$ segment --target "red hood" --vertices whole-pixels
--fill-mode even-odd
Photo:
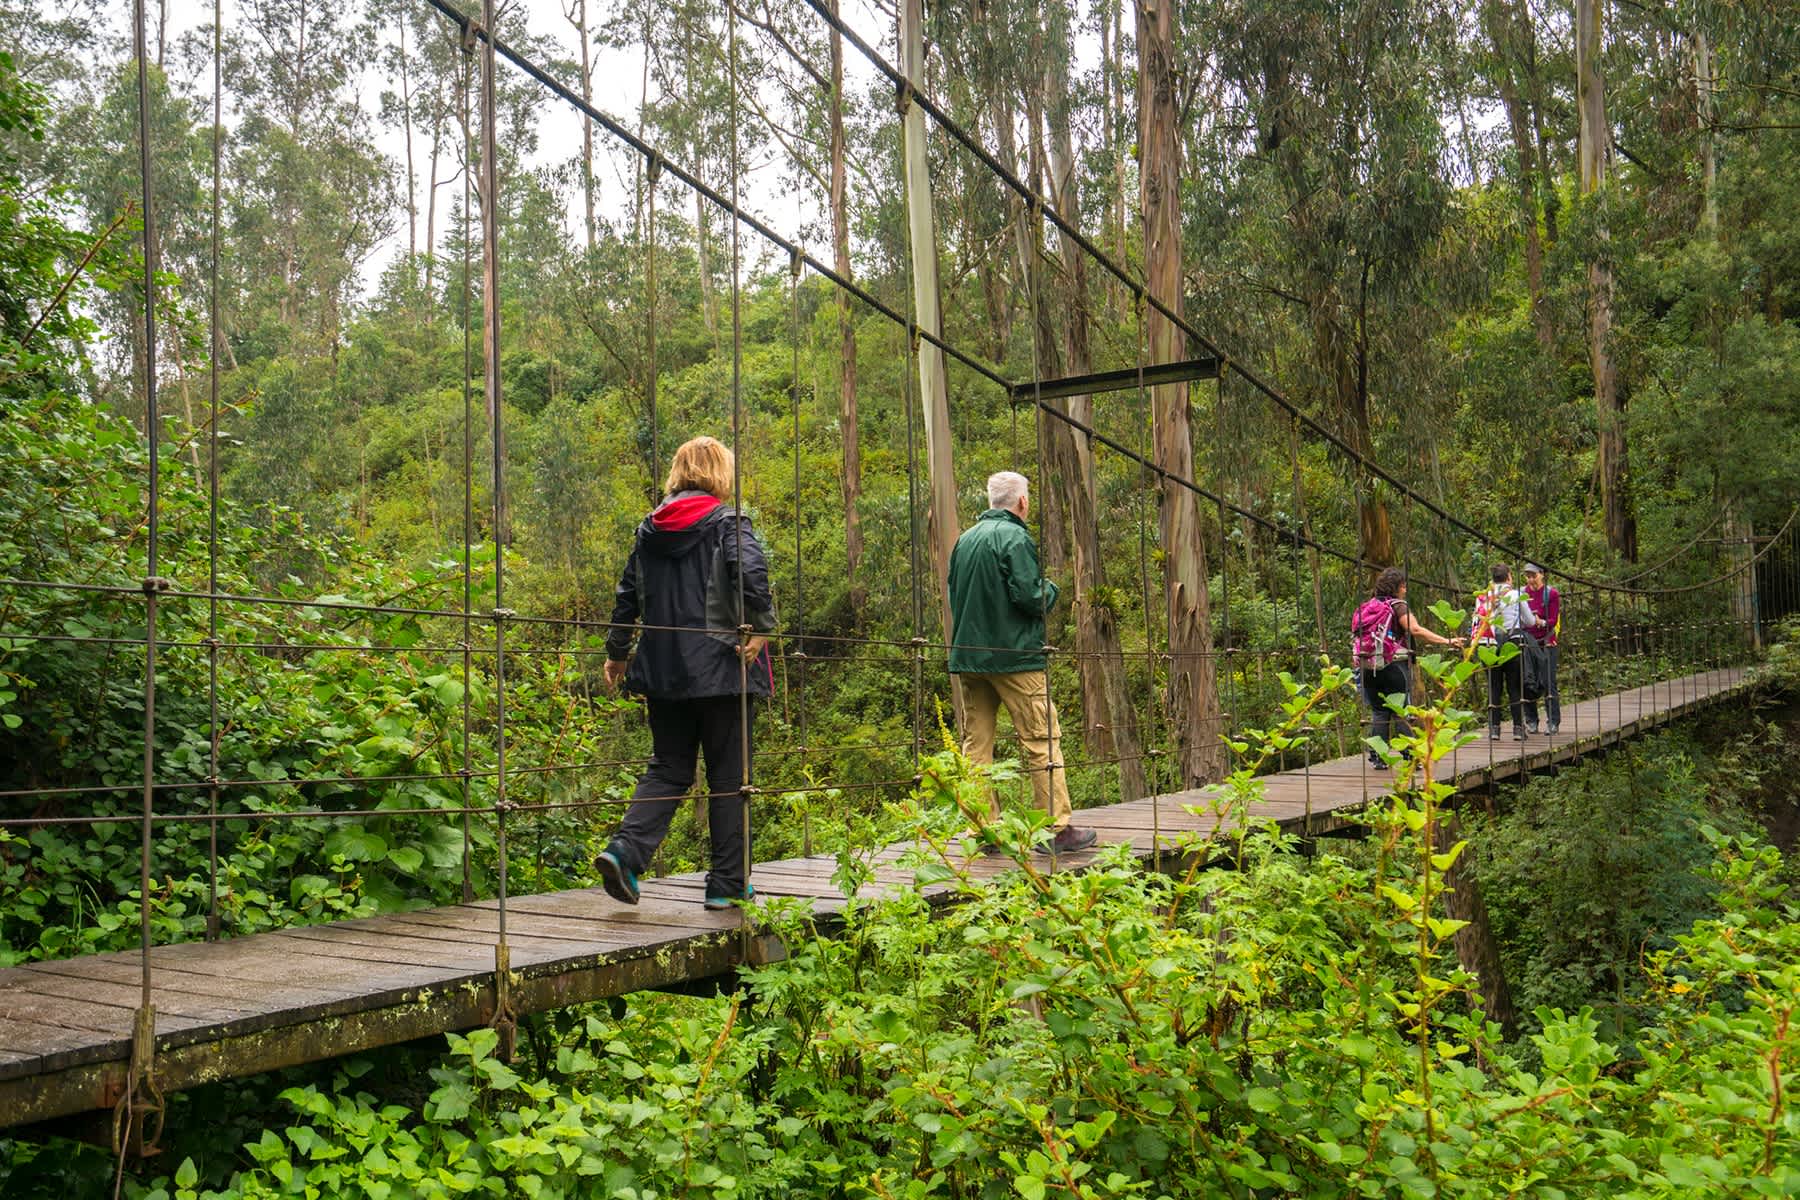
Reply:
[[[716,509],[722,503],[712,495],[687,495],[667,501],[651,513],[651,523],[656,530],[662,532],[676,532],[690,528]]]

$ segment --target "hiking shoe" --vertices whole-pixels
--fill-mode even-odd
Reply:
[[[1539,731],[1539,726],[1538,721],[1531,720],[1526,723],[1526,731],[1532,735],[1537,735]]]
[[[1515,728],[1511,736],[1513,741],[1522,742],[1526,740],[1527,736],[1525,731]]]
[[[1369,767],[1373,770],[1383,770],[1387,769],[1388,764],[1378,755],[1371,753],[1368,757]]]
[[[616,853],[609,848],[597,855],[594,861],[595,870],[600,875],[603,887],[607,894],[619,902],[629,905],[636,905],[639,901],[639,888],[636,874],[624,865]]]
[[[1094,846],[1097,841],[1097,834],[1094,830],[1076,827],[1071,824],[1057,830],[1046,846],[1036,848],[1035,853],[1056,855],[1078,852]]]
[[[1549,736],[1555,736],[1559,734],[1560,728],[1559,723],[1552,723],[1547,726]]]
[[[747,885],[740,896],[708,895],[703,901],[703,907],[708,910],[715,911],[723,911],[728,910],[741,901],[747,902],[755,896],[753,885]]]
[[[1488,735],[1489,740],[1500,740],[1501,734],[1498,726],[1491,726]]]

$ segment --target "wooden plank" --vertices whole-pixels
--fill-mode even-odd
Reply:
[[[545,953],[573,954],[585,951],[598,952],[630,944],[630,939],[604,937],[594,923],[510,912],[506,915],[508,943],[534,947]],[[458,908],[420,910],[395,916],[390,927],[398,931],[434,930],[461,933],[469,944],[492,946],[498,939],[498,912]]]
[[[386,961],[418,968],[474,971],[493,968],[492,946],[479,946],[458,940],[438,940],[412,936],[398,931],[334,930],[325,926],[289,931],[299,941],[315,941],[331,945],[333,955],[372,961]]]
[[[249,1004],[258,1003],[258,997],[268,998],[269,1003],[279,1003],[271,995],[270,986],[233,975],[190,971],[166,956],[153,972],[153,990],[167,987],[184,994],[212,995]],[[72,976],[94,978],[134,985],[141,978],[137,964],[121,955],[98,955],[33,964],[34,968]],[[280,997],[307,997],[318,1000],[335,998],[341,993],[316,989],[286,980],[279,982]]]
[[[55,1028],[63,1028],[80,1035],[87,1041],[105,1038],[129,1037],[132,1032],[135,1009],[85,1000],[70,999],[28,991],[25,983],[9,981],[8,986],[0,990],[0,1022],[20,1019]],[[158,1031],[190,1027],[197,1023],[191,1018],[170,1016],[166,1020],[159,1011],[157,1018]]]
[[[24,971],[31,977],[30,990],[38,995],[88,1001],[124,1008],[134,1013],[141,1000],[141,990],[139,986],[101,979],[72,976],[25,967]],[[262,1010],[218,997],[189,995],[156,986],[153,978],[152,1003],[158,1012],[205,1021],[245,1016]]]
[[[46,1024],[10,1014],[0,1018],[0,1045],[11,1058],[9,1063],[0,1065],[0,1075],[20,1073],[7,1069],[18,1064],[39,1063],[53,1054],[115,1043],[126,1047],[128,1041],[93,1032]]]

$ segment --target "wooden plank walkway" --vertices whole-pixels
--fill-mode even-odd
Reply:
[[[498,905],[491,901],[151,950],[157,1078],[165,1092],[484,1024],[493,1012]],[[511,898],[506,909],[515,1009],[522,1013],[710,978],[781,952],[771,937],[744,930],[740,913],[703,910],[701,875],[646,879],[639,907],[619,906],[597,888]],[[133,950],[0,969],[0,1128],[114,1106],[122,1092],[141,980],[141,955]],[[1451,766],[1465,790],[1579,757],[1742,691],[1745,671],[1730,667],[1567,706],[1559,736],[1475,743],[1459,751]],[[1265,797],[1252,811],[1297,831],[1322,833],[1353,823],[1353,815],[1388,779],[1355,756],[1299,765],[1267,778]],[[1204,803],[1202,791],[1081,810],[1076,823],[1097,829],[1103,844],[1126,843],[1148,859],[1154,828],[1170,846],[1183,833],[1211,831],[1215,818],[1186,812],[1183,805]],[[842,909],[831,880],[835,859],[817,856],[757,864],[753,877],[760,897],[811,896],[823,916]],[[881,851],[872,893],[912,886],[911,872],[891,865],[906,847]],[[999,874],[1010,861],[983,859],[970,864],[976,874]],[[1086,854],[1062,859],[1062,869],[1079,869]]]

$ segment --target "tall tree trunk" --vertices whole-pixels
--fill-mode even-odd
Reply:
[[[1084,744],[1092,757],[1119,759],[1121,796],[1128,801],[1149,794],[1137,726],[1115,613],[1098,600],[1106,585],[1101,547],[1092,454],[1086,439],[1068,424],[1052,418],[1045,421],[1055,482],[1046,486],[1065,495],[1072,549],[1076,638],[1082,687]],[[1081,220],[1079,184],[1070,125],[1070,103],[1067,73],[1070,44],[1067,14],[1059,8],[1054,16],[1045,76],[1046,116],[1051,136],[1051,200],[1067,221],[1079,229]],[[1064,334],[1064,371],[1084,375],[1092,369],[1087,307],[1089,292],[1086,255],[1071,238],[1061,239],[1066,291]],[[1092,396],[1068,397],[1063,411],[1090,428],[1093,420]]]
[[[1548,105],[1542,73],[1539,66],[1535,30],[1528,5],[1519,0],[1510,0],[1522,44],[1526,86],[1535,137],[1540,174],[1546,243],[1553,246],[1559,240],[1558,221],[1560,202],[1554,182],[1556,173],[1544,117]]]
[[[941,347],[921,339],[917,350],[920,391],[930,484],[928,535],[939,598],[943,635],[947,643],[952,626],[947,583],[950,555],[960,531],[957,518],[945,358]],[[901,116],[905,192],[913,283],[913,299],[916,325],[924,332],[941,337],[942,321],[937,258],[924,114],[916,104],[907,103]],[[900,0],[898,15],[903,74],[914,89],[923,90],[925,75],[921,0]],[[962,722],[961,691],[951,680],[959,728]]]
[[[860,574],[864,546],[859,513],[861,474],[857,383],[857,345],[854,313],[848,291],[835,289],[839,336],[839,422],[843,452],[841,487],[844,510],[846,566],[853,619],[858,630],[862,627],[867,591]],[[846,141],[843,114],[843,39],[834,27],[830,35],[831,108],[830,115],[830,181],[829,196],[833,236],[834,269],[844,279],[853,278],[848,227]],[[831,15],[837,16],[837,0],[830,0]]]
[[[1058,336],[1041,284],[1043,215],[1014,197],[1011,201],[1021,290],[1028,298],[1033,329],[1034,361],[1039,379],[1057,378],[1063,373]],[[1041,550],[1046,568],[1057,575],[1066,571],[1069,565],[1067,500],[1061,488],[1040,487],[1036,501],[1041,531]],[[1023,177],[1033,191],[1042,195],[1045,170],[1041,128],[1041,75],[1028,69],[1021,91],[1025,121],[1026,147],[1025,171],[1019,173],[1017,160],[1007,160],[1008,167]],[[1030,51],[1034,64],[1042,61],[1043,50],[1040,30],[1033,35]],[[1039,459],[1047,459],[1047,447],[1039,445]],[[1042,420],[1033,412],[1034,427],[1042,427]]]
[[[1120,265],[1129,263],[1127,217],[1129,209],[1127,184],[1124,81],[1125,77],[1122,14],[1125,0],[1110,0],[1113,56],[1112,65],[1111,109],[1116,115],[1118,125],[1113,146],[1113,179],[1115,258]]]
[[[431,325],[436,306],[430,299],[434,281],[436,252],[435,229],[436,196],[438,187],[437,172],[440,157],[441,125],[434,117],[431,148],[428,170],[428,184],[426,204],[426,224],[424,278],[424,286],[428,300],[425,316],[427,327]]]
[[[1212,648],[1206,557],[1194,492],[1165,478],[1160,487],[1159,528],[1168,614],[1169,656],[1168,704],[1183,788],[1204,784],[1222,777],[1224,762]],[[1182,291],[1178,118],[1174,68],[1175,0],[1135,0],[1138,41],[1138,105],[1140,140],[1140,184],[1148,292],[1174,313],[1181,313]],[[1188,412],[1187,384],[1157,386],[1152,392],[1154,457],[1157,466],[1169,475],[1191,480],[1194,460]],[[1183,331],[1158,309],[1149,307],[1145,316],[1150,363],[1174,362],[1184,357]]]
[[[708,201],[699,192],[694,191],[696,248],[703,323],[717,350],[719,344],[719,321],[709,246],[709,226]],[[691,113],[694,103],[694,62],[698,49],[690,26],[687,47],[690,56],[684,67],[684,104]],[[702,160],[699,136],[697,130],[690,139],[689,160],[696,172],[700,170]]]
[[[1701,186],[1702,190],[1701,227],[1709,236],[1717,232],[1716,161],[1713,100],[1715,85],[1713,59],[1708,36],[1704,31],[1696,31],[1693,41],[1695,81],[1701,152]]]
[[[593,162],[593,120],[584,113],[582,117],[583,140],[582,152],[583,189],[585,208],[586,250],[591,258],[596,240],[595,198]],[[583,101],[591,105],[592,66],[588,30],[588,15],[587,0],[574,0],[572,8],[564,15],[577,30],[581,52],[581,89]]]
[[[410,83],[410,69],[406,38],[407,22],[403,15],[397,22],[399,38],[399,59],[407,186],[407,207],[409,223],[409,260],[409,272],[416,270],[418,213],[412,113],[413,105]]]
[[[1477,977],[1485,1017],[1511,1031],[1516,1027],[1517,1017],[1502,962],[1467,848],[1443,877],[1445,911],[1453,919],[1469,922],[1452,936],[1460,965]],[[1434,848],[1438,854],[1448,853],[1460,838],[1460,823],[1452,812],[1440,811],[1432,829]]]
[[[1543,252],[1537,198],[1539,175],[1529,116],[1519,93],[1514,64],[1518,56],[1514,25],[1500,0],[1487,0],[1483,7],[1483,18],[1496,61],[1495,80],[1507,119],[1517,163],[1517,185],[1528,293],[1535,332],[1540,349],[1548,355],[1554,347],[1554,331],[1545,300]]]
[[[495,128],[497,101],[497,68],[493,40],[482,40],[481,83],[481,170],[477,191],[482,207],[483,284],[483,335],[482,342],[486,412],[492,431],[493,479],[492,511],[497,552],[510,544],[510,510],[504,472],[506,459],[502,403],[501,348],[501,301],[499,277],[499,191],[498,144]],[[493,29],[494,0],[483,0],[483,26]]]
[[[1612,319],[1612,276],[1605,249],[1609,239],[1603,204],[1610,131],[1605,112],[1604,83],[1599,60],[1602,44],[1601,0],[1576,0],[1577,101],[1579,116],[1579,177],[1581,194],[1600,209],[1596,225],[1597,248],[1588,261],[1588,316],[1589,350],[1598,435],[1598,463],[1604,527],[1609,547],[1625,561],[1636,562],[1637,552],[1634,510],[1630,490],[1624,399],[1620,392],[1610,346]]]

